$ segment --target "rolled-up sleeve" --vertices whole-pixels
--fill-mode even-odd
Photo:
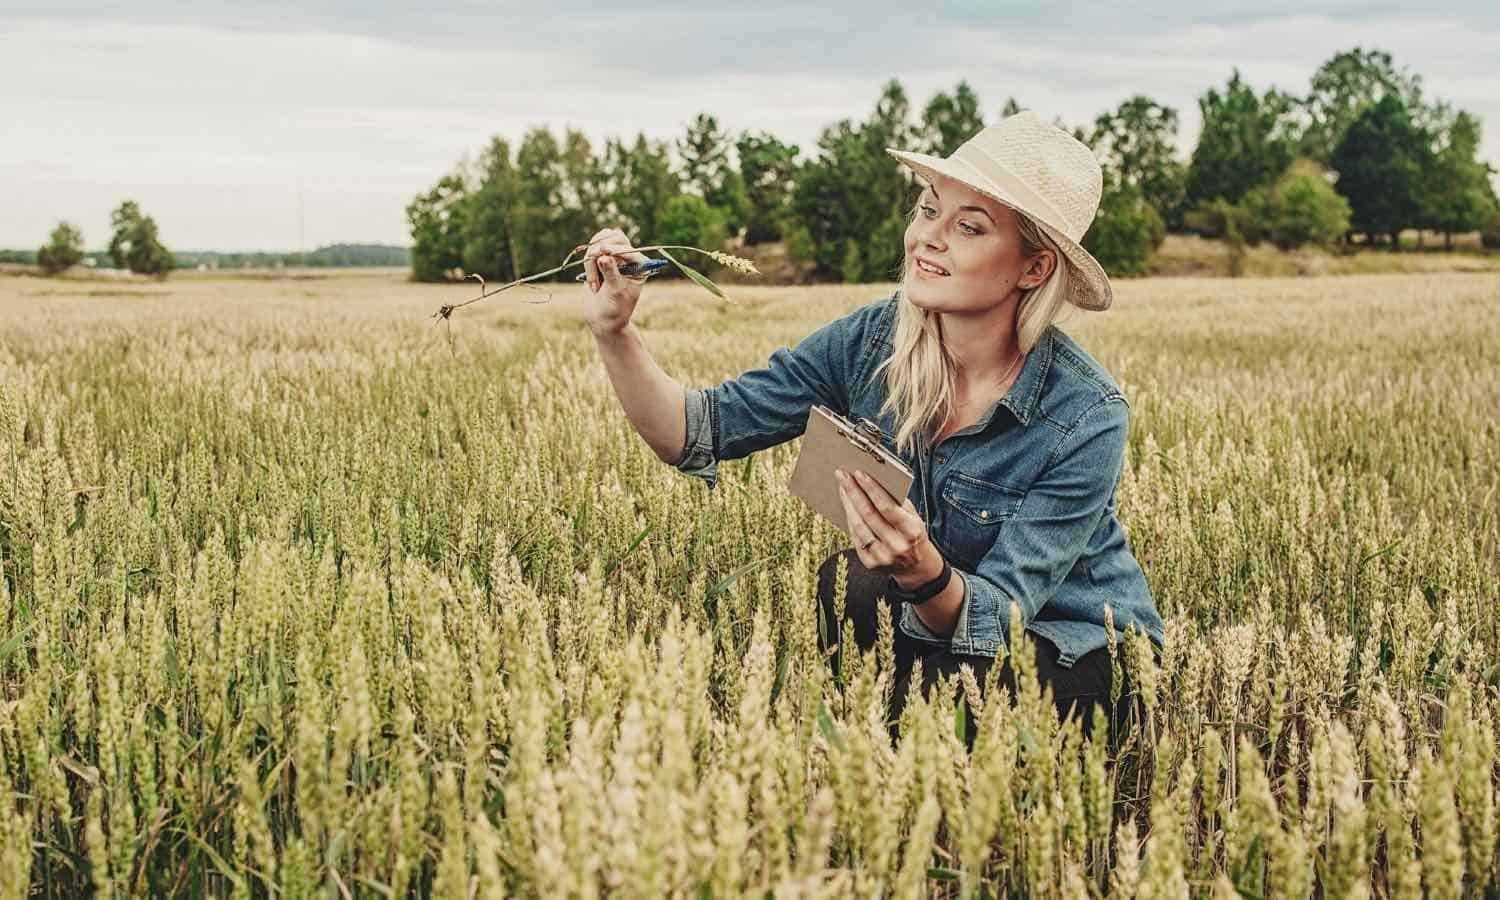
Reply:
[[[953,577],[958,578],[963,586],[963,595],[960,601],[959,612],[953,634],[948,636],[940,635],[928,628],[920,618],[911,604],[903,604],[900,625],[907,635],[925,641],[947,645],[958,645],[967,641],[967,620],[965,614],[967,607],[968,591],[967,582],[962,579],[962,573],[954,566]]]
[[[685,388],[686,443],[681,458],[673,465],[682,472],[703,479],[711,490],[717,485],[717,461],[742,458],[754,452],[799,437],[804,432],[811,407],[819,403],[845,414],[849,405],[850,382],[858,367],[857,353],[872,315],[878,311],[879,303],[873,303],[822,326],[791,348],[781,347],[772,352],[766,365],[708,388]]]
[[[714,431],[707,389],[685,388],[686,441],[682,457],[674,464],[676,468],[686,474],[703,479],[711,490],[717,485],[717,459],[714,454]]]
[[[1123,396],[1111,396],[1084,412],[1059,442],[1050,464],[1030,487],[1016,513],[1002,523],[994,544],[971,572],[960,572],[966,584],[966,600],[951,642],[952,652],[992,656],[1002,643],[1010,644],[1010,602],[1019,603],[1023,625],[1028,625],[1056,591],[1085,550],[1107,508],[1122,467],[1129,412]]]

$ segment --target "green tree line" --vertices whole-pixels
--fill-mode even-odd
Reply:
[[[210,268],[267,268],[289,266],[332,268],[363,267],[398,267],[410,265],[411,255],[408,248],[383,244],[358,244],[341,243],[321,246],[308,252],[269,252],[179,251],[174,254],[182,267],[206,266]]]
[[[508,280],[555,265],[599,227],[619,224],[634,240],[716,247],[731,237],[750,245],[778,241],[819,280],[868,281],[891,278],[901,261],[901,237],[916,185],[884,147],[908,147],[946,155],[986,124],[1022,109],[1012,97],[990,115],[972,87],[963,81],[916,107],[898,80],[890,80],[864,119],[843,119],[824,128],[810,153],[761,130],[730,134],[712,114],[699,113],[676,141],[607,139],[598,149],[579,131],[532,128],[516,144],[497,136],[474,159],[461,162],[407,205],[413,278],[434,282],[477,272],[492,280]],[[1389,53],[1357,47],[1334,55],[1316,70],[1305,94],[1255,90],[1234,70],[1225,85],[1208,88],[1198,100],[1203,126],[1187,159],[1178,155],[1179,112],[1139,94],[1083,125],[1058,124],[1094,149],[1106,174],[1101,209],[1084,242],[1113,275],[1140,274],[1169,230],[1226,238],[1234,248],[1268,239],[1280,247],[1384,242],[1395,248],[1402,229],[1439,232],[1450,246],[1454,235],[1482,230],[1486,246],[1500,246],[1500,211],[1489,165],[1479,159],[1480,119],[1424,94],[1420,77],[1396,66]]]

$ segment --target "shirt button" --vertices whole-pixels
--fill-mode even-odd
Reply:
[[[940,464],[945,464],[948,458],[944,455],[938,455],[936,461]]]
[[[981,510],[980,515],[981,519],[986,519],[990,516],[988,510]]]

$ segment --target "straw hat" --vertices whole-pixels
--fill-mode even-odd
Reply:
[[[1105,310],[1112,302],[1112,292],[1108,276],[1095,258],[1079,244],[1095,216],[1102,192],[1102,170],[1090,148],[1030,111],[1022,111],[978,132],[946,158],[890,148],[886,151],[914,171],[930,179],[937,173],[962,183],[1029,217],[1059,246],[1069,267],[1068,301],[1088,310]]]

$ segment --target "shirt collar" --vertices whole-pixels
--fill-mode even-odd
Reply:
[[[1049,325],[1022,365],[1022,370],[1001,402],[1014,414],[1023,426],[1029,425],[1039,403],[1040,395],[1051,365],[1055,348],[1055,333],[1053,327]]]
[[[996,409],[1003,406],[1011,412],[1022,426],[1028,426],[1038,405],[1041,392],[1050,368],[1055,348],[1055,326],[1049,324],[1022,364],[1022,369],[1003,398],[989,408],[972,428],[974,432],[982,432],[989,424]],[[891,344],[894,340],[886,333],[894,328],[894,313],[900,300],[898,287],[890,301],[891,316],[885,321],[878,337]]]
[[[1054,328],[1049,325],[1034,347],[1026,356],[1020,372],[1003,398],[990,408],[976,425],[975,431],[982,431],[987,428],[995,410],[1002,406],[1011,412],[1022,426],[1028,426],[1035,413],[1043,386],[1050,368],[1054,351]]]

